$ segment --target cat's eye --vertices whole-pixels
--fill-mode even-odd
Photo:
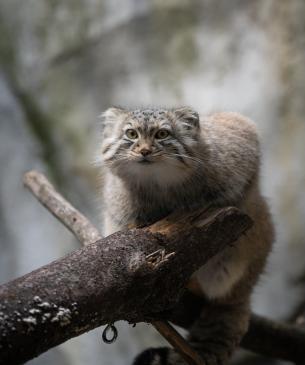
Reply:
[[[127,129],[125,133],[128,138],[131,139],[137,139],[138,137],[138,132],[137,134],[136,130],[132,129]]]
[[[155,138],[160,139],[164,139],[168,137],[169,135],[169,131],[165,129],[160,129],[160,131],[159,129],[155,135]]]

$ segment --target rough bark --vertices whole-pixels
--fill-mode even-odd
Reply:
[[[30,171],[25,174],[23,179],[24,184],[43,205],[61,222],[70,230],[83,245],[86,245],[93,238],[99,237],[99,231],[82,214],[61,196],[61,195],[48,180],[44,175],[36,171]],[[174,329],[172,325],[164,321],[153,321],[152,324],[159,333],[179,352],[186,362],[187,364],[194,365],[205,365],[205,364],[197,352],[193,350],[186,340]],[[149,263],[154,260],[154,255],[150,255],[147,259]],[[166,259],[170,256],[165,255],[164,259]],[[93,242],[97,240],[96,238]]]
[[[40,353],[57,344],[97,326],[122,318],[132,321],[151,320],[156,329],[182,354],[188,363],[201,364],[202,360],[165,320],[169,320],[187,329],[199,315],[203,304],[203,299],[183,290],[182,280],[186,280],[185,271],[192,264],[197,265],[192,254],[194,246],[188,247],[190,236],[185,236],[196,227],[200,238],[204,227],[209,238],[209,229],[214,229],[217,234],[211,242],[212,248],[207,242],[199,248],[213,249],[204,256],[204,260],[222,247],[218,245],[218,231],[215,219],[220,223],[226,214],[240,214],[241,220],[246,217],[236,210],[229,209],[210,212],[201,211],[184,217],[172,216],[144,230],[137,230],[136,241],[129,241],[130,231],[125,235],[119,237],[118,257],[113,257],[113,265],[104,261],[100,254],[111,260],[113,252],[108,256],[107,251],[115,249],[116,241],[101,241],[102,246],[108,242],[104,247],[96,247],[92,252],[85,249],[84,259],[88,262],[82,261],[83,253],[79,251],[65,258],[38,270],[0,288],[0,331],[0,364],[18,364]],[[241,344],[244,348],[266,356],[291,361],[299,365],[304,364],[305,354],[305,332],[296,326],[280,323],[252,314],[249,329]],[[88,220],[60,195],[43,175],[33,171],[26,174],[25,184],[41,202],[85,244],[99,234],[95,227]],[[181,284],[176,282],[178,272],[165,271],[179,264],[173,259],[183,255],[184,249],[191,262],[179,261],[183,268],[181,276]],[[106,307],[107,301],[95,303],[96,295],[101,299],[117,300],[113,306]],[[137,241],[142,232],[149,237],[139,247]],[[113,281],[100,288],[100,282],[110,277]],[[167,284],[172,288],[174,297],[169,298],[172,292],[166,292]],[[63,272],[57,276],[55,265]],[[155,249],[161,245],[160,249],[148,254],[149,250]],[[83,265],[78,270],[78,257],[82,258],[79,262]],[[124,280],[121,287],[122,274],[125,269]],[[158,293],[151,298],[151,291]],[[182,293],[182,297],[170,308]],[[245,226],[252,223],[246,219]],[[101,268],[109,270],[104,274]],[[124,239],[129,242],[124,247]],[[91,271],[87,274],[87,269],[91,266]],[[98,292],[93,291],[97,284]],[[105,262],[99,266],[99,260]],[[218,227],[227,230],[226,226]],[[119,255],[123,249],[124,255]],[[36,278],[33,282],[32,275]],[[234,220],[229,224],[235,224]],[[220,237],[226,232],[220,233]],[[97,259],[95,253],[99,253]]]
[[[171,216],[147,228],[122,231],[91,244],[70,254],[65,257],[0,287],[0,364],[20,364],[36,356],[50,348],[98,326],[124,319],[132,323],[162,319],[162,313],[175,305],[182,294],[187,281],[194,271],[227,245],[235,241],[252,223],[250,218],[235,208],[226,208],[213,211],[198,211],[183,217]]]

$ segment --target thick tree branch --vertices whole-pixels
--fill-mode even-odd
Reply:
[[[172,216],[146,229],[122,232],[89,246],[66,257],[12,282],[0,287],[0,364],[19,364],[64,341],[96,327],[120,319],[125,319],[132,322],[143,321],[152,321],[157,329],[179,350],[189,357],[188,361],[200,364],[200,359],[196,358],[196,353],[188,354],[190,348],[184,340],[174,334],[172,327],[165,322],[158,321],[166,318],[183,327],[189,327],[198,316],[202,306],[202,299],[184,291],[183,288],[191,271],[221,249],[226,242],[233,241],[251,222],[233,207],[211,212],[200,211],[186,217]],[[292,325],[281,324],[252,314],[249,330],[242,342],[243,347],[266,356],[278,358],[302,364],[305,358],[305,332]],[[25,183],[46,207],[74,233],[81,242],[88,243],[99,237],[99,233],[91,223],[57,193],[45,177],[32,171],[25,176]],[[190,255],[191,261],[198,252],[202,252],[202,246],[212,250],[204,257],[199,258],[199,262],[180,261],[178,257]],[[232,231],[236,232],[236,237],[231,236],[221,243],[219,239]],[[197,245],[195,241],[202,236],[203,230],[206,235]],[[236,219],[244,221],[241,226],[236,225]],[[191,247],[182,244],[188,242],[191,237]],[[184,268],[179,274],[177,265]],[[180,300],[176,303],[181,293],[184,293]],[[66,203],[69,209],[62,209]],[[163,311],[174,306],[171,311]],[[178,274],[181,282],[177,283]]]
[[[251,220],[245,215],[235,208],[223,208],[212,212],[201,210],[183,217],[171,216],[147,228],[128,230],[116,233],[69,254],[65,257],[0,287],[0,364],[20,364],[36,356],[50,348],[96,327],[123,319],[133,323],[138,322],[164,319],[160,313],[173,307],[184,292],[184,288],[191,274],[215,254],[238,238],[251,224]]]
[[[95,242],[99,237],[98,231],[87,219],[59,194],[45,176],[35,171],[29,171],[23,178],[24,184],[43,205],[60,221],[72,232],[81,243],[85,245],[91,242],[89,241]],[[161,335],[173,346],[190,365],[205,365],[203,361],[200,357],[190,346],[182,336],[168,323],[164,321],[153,321],[152,324]],[[153,262],[155,259],[155,255],[153,254],[147,258],[148,262]],[[166,255],[165,259],[169,258]]]
[[[252,314],[248,332],[242,341],[241,346],[249,350],[268,357],[278,358],[299,363],[305,362],[305,335],[304,328],[297,327],[292,325],[277,322]],[[183,327],[189,327],[192,322],[199,316],[202,306],[202,299],[196,297],[190,293],[186,292],[171,315],[173,322],[179,324]],[[153,322],[156,328],[176,349],[188,354],[190,350],[187,342],[177,336],[174,329],[168,324],[163,322],[156,326],[156,322]],[[28,186],[36,197],[42,202],[47,200],[35,191],[32,186],[36,186],[31,183]],[[40,179],[37,173],[34,172],[35,179],[42,185],[48,180],[44,177]],[[46,207],[54,214],[54,210],[51,205]],[[192,358],[197,359],[195,353]],[[61,221],[61,216],[56,217]],[[73,227],[69,229],[73,232]],[[60,203],[65,200],[61,200]],[[30,173],[28,176],[31,177]]]

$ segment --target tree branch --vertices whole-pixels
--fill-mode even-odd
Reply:
[[[85,245],[91,242],[94,242],[101,237],[98,231],[87,219],[59,194],[45,176],[35,171],[30,171],[23,176],[24,184],[43,205],[61,222],[72,232],[81,243]],[[164,321],[153,321],[152,324],[156,329],[181,355],[190,365],[205,365],[203,361],[200,357],[190,346],[182,336],[168,323]],[[154,254],[147,258],[148,262],[151,262],[155,259]]]
[[[125,318],[131,322],[144,321],[152,321],[155,327],[177,349],[181,351],[189,363],[201,364],[195,352],[189,353],[190,347],[180,335],[175,336],[174,329],[167,323],[158,321],[168,319],[183,327],[188,328],[198,316],[202,307],[202,299],[183,289],[192,270],[199,266],[250,226],[251,220],[232,207],[215,211],[200,211],[184,217],[173,215],[145,229],[138,229],[119,233],[73,253],[67,256],[12,282],[0,287],[0,364],[19,364],[68,339],[101,325]],[[241,344],[244,348],[269,357],[279,358],[301,364],[305,361],[305,332],[293,325],[283,324],[252,314],[249,329]],[[51,212],[73,232],[81,242],[93,242],[100,234],[91,223],[57,193],[53,187],[44,176],[34,172],[25,175],[25,184]],[[203,258],[202,251],[208,249],[207,255]],[[198,252],[201,256],[195,261]],[[69,209],[63,208],[66,203]]]
[[[102,238],[98,230],[93,226],[89,220],[70,204],[62,195],[57,192],[53,186],[44,175],[34,171],[30,171],[23,176],[23,183],[46,208],[70,230],[82,244],[86,245]]]
[[[121,231],[73,252],[65,257],[0,287],[0,364],[20,364],[61,343],[96,327],[124,319],[132,323],[165,319],[164,311],[173,307],[184,292],[184,288],[191,274],[227,245],[236,240],[253,222],[236,208],[225,208],[212,211],[200,210],[184,216],[173,215],[147,228]]]
[[[254,314],[252,314],[248,331],[242,341],[241,346],[248,350],[255,352],[268,357],[278,358],[299,363],[305,360],[305,334],[304,330],[298,326],[276,322]],[[24,178],[26,186],[30,189],[37,199],[43,203],[60,221],[65,220],[65,224],[79,239],[87,234],[77,235],[74,227],[69,223],[74,221],[65,215],[59,215],[55,213],[58,211],[67,211],[64,206],[66,202],[48,181],[44,176],[35,172],[29,172]],[[201,309],[203,304],[201,299],[188,292],[186,292],[171,314],[171,320],[175,323],[183,327],[188,328],[200,314]],[[184,358],[191,357],[195,363],[200,363],[197,354],[193,352],[187,342],[176,332],[174,328],[167,323],[154,321],[153,325],[179,352],[183,354]],[[90,226],[89,231],[98,231],[88,221],[78,229],[86,231]],[[46,203],[52,201],[51,197],[55,193],[59,198],[57,201],[57,207]],[[82,221],[82,215],[73,207],[73,215],[75,215],[78,221]],[[163,220],[161,224],[163,230],[166,227]],[[173,217],[172,221],[178,220],[178,217]],[[59,205],[62,209],[57,209]],[[157,223],[154,227],[158,227]]]

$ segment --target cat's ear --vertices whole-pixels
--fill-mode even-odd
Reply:
[[[119,126],[128,113],[128,110],[122,108],[116,107],[111,107],[101,114],[100,117],[101,122],[100,125],[100,130],[101,138],[104,139],[110,137],[115,129],[114,127],[115,125]]]
[[[109,108],[104,112],[100,115],[100,117],[104,122],[109,123],[114,122],[120,119],[125,116],[128,112],[127,110],[119,107],[112,107],[110,108]]]
[[[176,118],[183,123],[187,130],[188,129],[195,129],[199,128],[199,114],[195,111],[189,107],[180,107],[182,108],[177,108],[173,110],[174,113]]]

